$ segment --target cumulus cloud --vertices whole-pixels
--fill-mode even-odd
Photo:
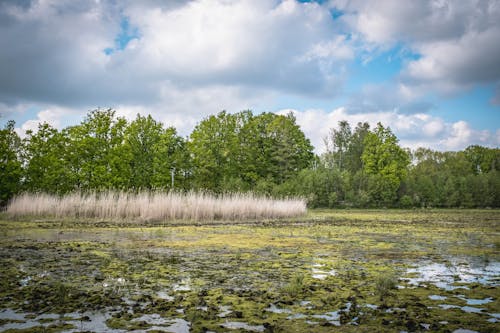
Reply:
[[[23,123],[20,127],[16,128],[16,132],[22,137],[24,137],[27,131],[37,132],[39,124],[48,123],[52,126],[59,129],[61,128],[63,118],[75,113],[75,110],[64,108],[57,106],[51,106],[42,110],[37,113],[37,118],[28,120]]]
[[[162,92],[161,101],[153,104],[120,104],[116,106],[117,114],[131,120],[135,118],[138,113],[142,115],[150,114],[156,119],[160,121],[166,126],[174,126],[180,135],[188,136],[196,124],[209,114],[215,114],[223,110],[234,112],[251,109],[256,110],[264,110],[266,105],[270,103],[274,96],[272,92],[262,91],[246,91],[238,87],[215,86],[199,88],[194,88],[187,90],[177,88],[174,86],[167,86]]]
[[[89,103],[103,105],[156,103],[162,100],[163,92],[172,87],[185,90],[207,88],[208,93],[214,86],[267,89],[305,95],[334,96],[343,79],[342,67],[336,64],[352,56],[348,41],[334,32],[333,23],[326,8],[314,3],[304,4],[291,0],[281,2],[269,1],[224,1],[204,0],[185,2],[174,2],[160,7],[157,2],[68,1],[34,1],[22,7],[15,2],[5,2],[0,5],[0,16],[5,19],[0,34],[0,99],[11,103],[23,100],[79,106]]]
[[[297,122],[314,146],[317,153],[325,152],[324,139],[332,128],[337,128],[340,121],[347,120],[353,129],[360,122],[368,122],[373,129],[379,121],[385,126],[390,127],[393,132],[400,140],[400,144],[404,147],[415,149],[419,147],[427,147],[438,150],[461,150],[472,144],[478,144],[486,146],[498,146],[500,142],[499,131],[495,134],[490,132],[472,129],[468,123],[464,121],[449,123],[440,118],[421,113],[415,114],[403,114],[396,111],[372,112],[361,114],[348,112],[347,108],[339,108],[329,112],[319,109],[313,109],[302,111],[290,109],[280,110],[277,114],[286,114],[291,112],[295,115]]]
[[[391,0],[379,2],[355,0],[351,1],[332,1],[333,6],[345,12],[341,19],[365,41],[364,47],[370,49],[376,48],[385,49],[393,47],[400,42],[408,47],[416,54],[417,58],[408,62],[402,73],[401,80],[415,94],[437,91],[445,95],[452,94],[468,89],[477,84],[486,84],[498,82],[500,78],[500,45],[497,41],[500,31],[500,3],[495,0],[471,1],[473,0],[455,1],[444,0],[432,1]]]
[[[321,150],[323,137],[339,120],[381,122],[392,127],[403,142],[410,146],[423,145],[441,149],[455,149],[469,142],[491,144],[498,141],[498,134],[473,129],[467,122],[450,122],[428,115],[436,108],[423,97],[435,91],[447,96],[484,84],[496,84],[496,93],[489,101],[494,105],[500,104],[500,44],[495,41],[500,34],[500,2],[492,0],[433,1],[390,0],[379,2],[355,0],[335,0],[321,4],[315,2],[303,3],[293,0],[261,0],[127,1],[97,0],[18,1],[6,0],[0,3],[0,111],[4,118],[23,113],[20,130],[34,129],[40,121],[49,121],[58,126],[67,125],[67,118],[78,114],[77,123],[86,111],[100,106],[117,108],[118,114],[133,119],[137,113],[149,114],[169,126],[175,126],[182,135],[187,135],[195,124],[205,116],[224,109],[233,112],[242,110],[269,111],[286,95],[303,104],[311,102],[297,117],[317,148]],[[363,89],[348,90],[344,83],[349,81],[350,65],[362,58],[369,63],[370,59],[400,47],[406,51],[400,55],[402,66],[399,75],[380,82],[366,82]],[[330,104],[346,106],[330,112],[306,109],[315,105]],[[27,121],[26,110],[38,112]],[[332,10],[342,15],[332,20]]]
[[[425,113],[433,109],[434,105],[432,103],[420,100],[413,95],[408,93],[407,87],[403,85],[397,85],[393,83],[388,83],[386,84],[365,84],[359,91],[352,93],[346,106],[350,113],[369,113],[381,111],[392,110],[402,113],[412,114],[421,113]]]

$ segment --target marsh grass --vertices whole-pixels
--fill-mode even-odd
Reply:
[[[376,292],[379,296],[381,300],[385,297],[389,295],[391,291],[397,289],[398,277],[392,272],[387,272],[380,275],[376,278],[375,283]]]
[[[288,295],[293,297],[297,297],[303,290],[305,286],[305,275],[302,273],[295,273],[291,278],[288,284],[286,284],[283,288],[283,292]]]
[[[109,191],[102,193],[72,193],[61,196],[42,193],[24,193],[14,198],[7,207],[7,215],[14,218],[26,216],[45,217],[60,219],[91,219],[127,221],[158,221],[179,220],[206,221],[225,220],[229,221],[262,219],[285,218],[299,216],[306,213],[306,205],[305,200],[298,198],[275,199],[264,197],[259,197],[252,194],[227,194],[218,196],[205,193],[143,192],[135,193],[115,191]]]

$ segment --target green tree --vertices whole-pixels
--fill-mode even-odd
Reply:
[[[314,157],[312,146],[300,128],[296,123],[296,120],[292,112],[285,116],[271,113],[264,113],[254,117],[252,124],[252,130],[248,132],[253,140],[250,139],[248,145],[254,147],[250,152],[250,158],[249,165],[254,164],[254,169],[260,179],[268,179],[276,184],[280,184],[288,179],[297,175],[300,170],[307,168],[310,164]]]
[[[366,122],[363,123],[359,122],[355,128],[350,138],[345,158],[345,162],[346,168],[351,174],[353,174],[363,169],[363,162],[361,158],[363,154],[365,147],[365,138],[370,132],[370,125]]]
[[[186,141],[176,133],[175,128],[170,127],[162,131],[157,143],[153,148],[154,153],[153,160],[153,170],[152,183],[155,188],[171,188],[187,190],[191,185],[191,160],[186,145]]]
[[[71,165],[71,169],[77,188],[85,190],[94,189],[120,188],[124,189],[129,187],[130,174],[129,159],[124,143],[124,133],[127,123],[125,119],[115,117],[116,112],[111,109],[97,109],[90,112],[80,125],[71,127],[66,129],[70,142],[69,160]]]
[[[485,173],[495,170],[500,170],[500,149],[497,148],[493,149],[476,145],[473,145],[466,148],[464,152],[466,158],[471,164],[473,174]]]
[[[351,143],[353,135],[350,126],[348,122],[344,120],[339,122],[338,129],[331,129],[329,135],[324,140],[326,148],[325,161],[328,165],[329,168],[335,166],[340,170],[344,170],[346,163],[346,156],[348,153]]]
[[[162,136],[163,130],[162,124],[156,121],[149,115],[146,118],[138,114],[135,120],[130,123],[124,132],[124,143],[123,152],[126,154],[130,169],[130,178],[128,186],[137,189],[151,189],[153,184],[153,178],[155,173],[154,162],[157,158],[159,145]]]
[[[20,188],[20,182],[22,174],[22,164],[20,158],[20,151],[21,141],[15,130],[15,121],[8,121],[4,128],[0,130],[0,206],[5,206],[10,198],[18,192]]]
[[[371,132],[367,134],[364,141],[365,147],[361,158],[363,162],[364,170],[369,177],[369,193],[371,198],[376,204],[389,205],[394,204],[397,198],[397,192],[402,181],[407,176],[407,169],[410,161],[408,152],[402,149],[398,144],[398,140],[391,130],[382,126],[379,122],[376,128]]]
[[[24,177],[24,188],[30,192],[41,191],[51,193],[66,193],[74,188],[74,182],[70,170],[71,170],[67,156],[67,149],[69,141],[65,135],[47,123],[39,124],[37,132],[27,131],[27,136],[23,141],[24,147],[23,151],[26,162]]]
[[[195,186],[198,188],[206,189],[218,192],[225,190],[225,183],[230,181],[230,179],[239,177],[241,166],[240,161],[242,160],[241,155],[239,132],[244,125],[251,114],[247,112],[243,112],[236,114],[229,114],[225,110],[215,115],[210,116],[200,122],[191,133],[188,148],[193,158],[193,167]]]

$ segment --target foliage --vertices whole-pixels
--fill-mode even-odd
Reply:
[[[30,191],[41,191],[49,193],[64,193],[71,190],[73,185],[72,179],[71,168],[68,157],[68,146],[69,142],[68,137],[47,123],[39,124],[38,131],[27,131],[27,137],[23,140],[24,150],[24,159],[26,163],[24,170],[24,189]]]
[[[9,121],[6,125],[0,132],[0,207],[5,205],[11,197],[19,191],[20,183],[22,172],[22,165],[19,157],[21,140],[14,130],[15,124],[13,121]]]
[[[192,158],[195,187],[207,189],[218,192],[248,190],[265,181],[272,183],[265,186],[259,186],[260,189],[271,188],[295,176],[302,170],[307,167],[314,156],[312,152],[313,148],[297,124],[292,114],[286,116],[269,113],[265,113],[255,116],[249,111],[232,114],[223,111],[218,114],[210,116],[197,125],[191,135],[188,145]]]
[[[19,191],[40,192],[61,195],[75,191],[93,191],[122,190],[138,192],[145,190],[198,190],[218,193],[251,192],[279,197],[299,196],[306,198],[310,207],[462,207],[466,208],[500,207],[500,149],[475,146],[456,152],[441,152],[423,148],[410,152],[400,147],[397,137],[380,123],[372,130],[368,123],[359,123],[353,128],[344,120],[325,137],[326,152],[319,156],[313,155],[313,147],[297,124],[293,113],[282,115],[271,113],[254,114],[249,110],[232,114],[224,111],[206,118],[198,123],[188,138],[179,137],[175,128],[166,126],[149,116],[138,115],[131,123],[117,115],[114,109],[97,109],[90,112],[80,124],[59,130],[46,123],[40,125],[36,131],[27,131],[22,141],[15,131],[13,122],[9,122],[0,132],[0,205],[4,205]]]

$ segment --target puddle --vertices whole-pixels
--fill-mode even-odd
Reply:
[[[481,308],[477,308],[469,306],[463,306],[465,307],[461,307],[461,310],[465,312],[472,313],[480,313],[485,309]]]
[[[172,288],[174,291],[191,291],[191,285],[190,287],[191,282],[189,278],[185,279],[182,279],[180,283],[176,284],[173,285]]]
[[[110,328],[106,325],[106,321],[111,318],[111,311],[103,312],[97,312],[89,311],[81,313],[76,312],[63,314],[46,313],[37,316],[33,319],[26,318],[34,315],[30,313],[19,313],[11,309],[5,309],[0,312],[0,319],[7,320],[16,321],[0,326],[0,331],[12,330],[26,330],[33,329],[40,326],[46,327],[58,322],[60,318],[63,318],[62,322],[73,325],[74,328],[63,330],[67,333],[86,332],[118,333],[122,333],[126,330],[120,329],[114,329]],[[163,318],[158,314],[145,314],[140,317],[133,319],[133,322],[143,321],[151,326],[146,331],[153,330],[164,331],[174,333],[190,333],[190,323],[182,319]],[[53,321],[47,321],[47,319],[53,319]],[[142,329],[136,332],[144,332]]]
[[[500,313],[488,313],[488,315],[492,318],[490,318],[486,321],[493,323],[495,323],[500,322]]]
[[[425,263],[417,267],[411,268],[407,270],[406,274],[411,275],[418,275],[414,277],[401,278],[411,285],[416,286],[422,283],[431,283],[438,287],[449,291],[461,288],[469,289],[467,286],[458,286],[455,284],[462,284],[477,283],[495,287],[500,285],[500,262],[492,262],[479,264],[472,260],[468,263],[453,258],[449,264],[437,263]]]
[[[21,286],[22,287],[26,287],[32,279],[32,277],[31,276],[27,276],[27,277],[20,280],[19,283]]]
[[[126,282],[126,280],[125,279],[120,277],[121,278],[112,278],[105,280],[102,284],[102,285],[104,288],[113,287],[117,287],[117,288],[125,286]]]
[[[454,305],[446,304],[440,304],[439,307],[445,310],[452,309],[460,309],[465,312],[470,313],[480,313],[485,309],[481,308],[477,308],[469,306],[464,306],[462,307]]]
[[[323,319],[327,321],[331,324],[336,326],[340,326],[340,311],[341,310],[337,311],[326,313],[322,315],[314,315],[311,317],[319,319]]]
[[[134,319],[131,321],[136,322],[141,321],[145,322],[150,325],[161,326],[165,326],[170,321],[164,318],[163,318],[158,314],[145,314],[140,317]]]
[[[259,332],[263,332],[264,330],[265,329],[263,325],[255,325],[253,326],[243,322],[228,322],[221,324],[222,327],[230,329],[241,329],[249,331]]]
[[[270,307],[265,309],[265,311],[266,311],[279,314],[284,313],[286,313],[289,314],[293,312],[289,309],[275,307],[277,306],[274,304],[270,304]]]
[[[385,311],[387,313],[401,312],[405,312],[406,310],[407,309],[396,307],[392,308],[390,308]]]
[[[303,300],[305,301],[300,301],[300,306],[305,307],[308,309],[310,309],[313,307],[311,306],[312,302],[311,301]]]
[[[169,295],[167,292],[163,291],[158,291],[156,295],[159,299],[165,300],[169,302],[175,301],[173,300],[175,299],[174,297]]]
[[[346,303],[346,304],[344,309],[326,313],[321,315],[314,315],[311,317],[319,319],[323,319],[327,321],[331,324],[336,326],[340,326],[341,325],[340,320],[340,315],[341,311],[349,311],[352,305],[350,302]]]
[[[425,329],[425,330],[429,330],[431,325],[426,323],[422,323],[419,325]]]
[[[463,297],[458,297],[461,299],[465,301],[466,301],[467,305],[482,305],[493,302],[493,298],[491,297],[490,297],[483,299],[469,299],[462,296]]]
[[[428,296],[429,299],[439,301],[446,300],[447,298],[448,297],[437,295],[432,295]]]
[[[303,314],[299,313],[298,314],[294,314],[287,317],[288,320],[301,319],[307,318],[307,316]]]
[[[190,331],[190,323],[183,319],[172,319],[168,321],[172,323],[170,326],[163,328],[169,332],[176,333],[189,333]]]
[[[321,268],[327,267],[326,266],[326,264],[315,262],[312,266],[311,273],[312,271],[312,277],[315,279],[323,280],[327,278],[329,276],[334,276],[336,275],[336,271],[332,269],[332,270],[327,271]]]
[[[85,312],[81,314],[75,314],[80,316],[80,318],[84,318],[87,320],[77,320],[73,322],[69,322],[74,324],[77,329],[70,330],[67,332],[80,332],[85,331],[92,332],[115,333],[123,332],[123,330],[109,328],[106,324],[106,322],[111,316],[110,314],[99,312]]]
[[[443,309],[446,310],[452,309],[455,308],[460,308],[459,306],[447,304],[439,304],[438,306]]]
[[[82,313],[68,313],[62,315],[64,318],[71,318],[74,320],[64,320],[64,322],[72,325],[76,328],[64,330],[68,333],[87,331],[92,332],[115,333],[120,333],[125,332],[122,330],[112,329],[107,326],[105,321],[112,317],[110,314],[101,312],[86,312]],[[0,312],[0,319],[18,321],[14,323],[10,323],[0,326],[0,331],[5,331],[11,329],[17,330],[30,329],[39,326],[47,327],[55,322],[39,322],[43,319],[54,319],[56,322],[61,316],[61,315],[48,313],[40,315],[31,320],[25,317],[34,315],[30,313],[19,313],[9,309],[7,309]]]
[[[229,315],[232,311],[230,306],[219,306],[219,310],[220,312],[217,316],[221,318],[223,318]]]
[[[325,279],[329,276],[334,276],[336,275],[336,271],[334,270],[326,271],[320,270],[316,268],[312,268],[312,277],[316,279],[324,280]]]

